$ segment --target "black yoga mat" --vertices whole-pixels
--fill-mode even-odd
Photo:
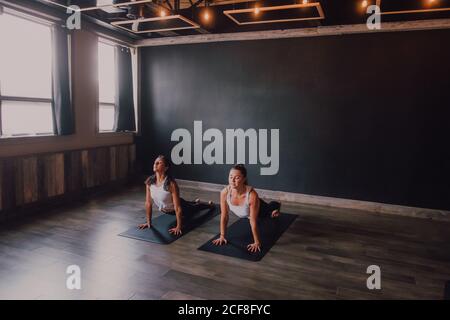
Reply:
[[[227,245],[218,246],[212,245],[212,240],[219,238],[219,234],[198,248],[200,250],[252,261],[260,261],[297,217],[297,215],[281,213],[279,217],[275,218],[258,218],[258,224],[261,242],[261,252],[251,253],[247,250],[247,245],[253,243],[253,238],[249,219],[240,219],[227,228],[227,233],[226,237],[227,241]]]
[[[162,244],[169,244],[178,239],[192,230],[219,214],[221,209],[216,204],[213,208],[201,210],[190,216],[184,218],[184,227],[180,236],[176,236],[169,233],[168,230],[176,226],[176,216],[174,215],[164,214],[156,218],[152,219],[152,228],[140,230],[137,225],[118,235],[125,237],[151,242]]]

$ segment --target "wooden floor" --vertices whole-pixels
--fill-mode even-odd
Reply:
[[[298,218],[261,262],[249,262],[196,250],[200,245],[219,232],[219,216],[170,245],[160,245],[116,236],[121,232],[143,221],[144,215],[143,209],[144,190],[140,185],[119,193],[107,195],[69,208],[59,209],[17,222],[0,226],[0,299],[443,299],[445,282],[450,279],[450,224],[419,219],[284,203],[283,212],[299,214]],[[74,264],[80,266],[82,274],[82,290],[66,290],[66,267]],[[371,291],[366,288],[366,270],[369,265],[378,265],[381,269],[381,291]],[[218,200],[218,194],[182,189],[182,196],[187,199],[196,198]]]

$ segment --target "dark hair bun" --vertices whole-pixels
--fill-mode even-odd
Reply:
[[[232,167],[232,169],[240,171],[243,176],[246,177],[247,177],[247,170],[243,164],[237,164]]]
[[[166,156],[162,155],[158,155],[157,158],[158,160],[158,158],[162,160],[165,166],[165,167],[170,168],[171,164],[169,159]]]

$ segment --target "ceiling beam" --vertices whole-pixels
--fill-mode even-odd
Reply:
[[[214,0],[209,4],[212,6],[217,6],[224,5],[235,4],[249,2],[257,2],[260,0]]]
[[[195,8],[205,0],[198,0],[194,2],[191,6],[191,8]]]
[[[195,8],[199,6],[204,5],[206,1],[204,0],[165,0],[166,2],[170,2],[173,7],[175,8],[176,6],[175,2],[179,2],[180,8],[182,10],[184,9]],[[257,2],[261,0],[209,0],[209,6],[216,6],[234,4],[250,2]]]
[[[174,10],[174,8],[171,3],[170,0],[166,0],[165,3],[169,6],[170,10]]]
[[[166,11],[172,12],[173,10],[171,8],[167,7],[166,6],[162,4],[155,3],[149,2],[151,3],[146,3],[145,6],[152,10],[155,15],[159,16],[161,9],[168,10]]]
[[[154,39],[148,39],[137,41],[136,46],[138,47],[157,46],[187,44],[215,42],[238,41],[291,38],[304,37],[329,36],[334,36],[351,34],[408,31],[442,29],[450,29],[450,19],[432,19],[428,20],[422,20],[395,22],[385,22],[381,24],[381,29],[369,30],[366,24],[323,26],[311,28],[290,29],[282,30],[259,31],[253,32],[242,32],[218,34],[211,34],[184,36]]]
[[[173,0],[174,2],[174,6],[173,6],[175,11],[179,11],[180,9],[180,0]]]

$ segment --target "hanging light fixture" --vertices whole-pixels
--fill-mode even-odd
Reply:
[[[211,18],[211,15],[209,5],[209,0],[205,0],[205,9],[204,7],[202,17],[205,22],[209,22]]]

